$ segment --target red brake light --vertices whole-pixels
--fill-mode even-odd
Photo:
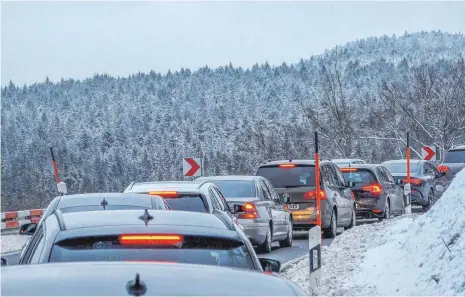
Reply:
[[[352,199],[355,200],[356,198],[355,199],[355,195],[351,190]]]
[[[159,234],[161,235],[123,235],[119,236],[119,241],[121,245],[175,245],[179,244],[183,242],[183,236],[181,235]]]
[[[450,168],[448,166],[444,165],[439,165],[438,168],[439,171],[442,172],[449,172],[450,170]]]
[[[304,199],[311,200],[316,200],[316,191],[309,191],[304,194]],[[326,196],[324,191],[322,190],[320,190],[319,195],[321,200],[326,200]]]
[[[418,186],[420,186],[423,182],[422,180],[415,178],[411,178],[410,181],[411,184]]]
[[[379,184],[371,184],[369,185],[363,186],[362,189],[363,191],[367,191],[371,193],[372,195],[379,196],[382,192],[382,186]]]
[[[359,170],[356,168],[340,168],[340,170],[342,173],[351,172],[355,172]]]
[[[256,207],[253,203],[249,202],[246,202],[242,207],[242,208],[244,212],[243,214],[240,214],[239,218],[244,219],[253,219],[258,218],[260,217],[257,211]]]
[[[291,168],[295,167],[295,164],[282,164],[278,166],[281,168]]]
[[[151,191],[147,194],[152,195],[156,195],[160,196],[164,198],[174,198],[179,197],[179,196],[178,192],[174,191]]]

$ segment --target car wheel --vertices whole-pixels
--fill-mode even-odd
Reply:
[[[332,211],[330,225],[328,229],[327,227],[324,231],[326,237],[331,238],[335,238],[337,234],[337,216],[335,210],[333,209]]]
[[[434,194],[432,190],[430,190],[428,194],[428,200],[427,205],[426,205],[422,207],[425,212],[429,210],[431,208],[433,199],[434,199]]]
[[[287,236],[285,240],[279,241],[280,247],[290,247],[292,246],[293,234],[293,228],[292,221],[289,221],[289,225],[288,228],[289,228]]]
[[[389,220],[391,218],[391,214],[390,209],[389,201],[387,198],[386,203],[383,217],[378,219],[380,220],[378,221]]]
[[[268,227],[267,234],[264,243],[258,246],[258,252],[261,253],[269,253],[271,252],[272,242],[272,234],[271,229],[272,228]]]
[[[344,229],[348,230],[346,229],[350,229],[355,226],[356,226],[356,212],[354,208],[354,206],[352,212],[352,217],[351,222],[349,226]]]

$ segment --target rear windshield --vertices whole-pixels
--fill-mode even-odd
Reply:
[[[168,204],[171,210],[189,211],[202,212],[208,212],[208,211],[201,197],[199,196],[184,196],[180,198],[165,198],[166,203]]]
[[[407,164],[405,163],[383,163],[382,165],[388,169],[391,173],[406,173],[407,171]],[[419,164],[417,163],[411,163],[410,166],[410,171],[413,172],[418,172]]]
[[[95,211],[104,210],[104,209],[103,206],[99,205],[80,205],[82,206],[77,206],[61,208],[59,209],[64,213],[82,212],[85,211]],[[123,205],[106,205],[105,210],[117,210],[136,209],[146,209],[146,207],[137,206]]]
[[[294,167],[284,167],[274,166],[260,167],[258,170],[256,175],[264,177],[270,181],[272,185],[276,188],[308,187],[315,187],[315,167],[311,165],[297,165]]]
[[[444,163],[465,163],[465,150],[458,150],[454,151],[451,151],[447,152],[446,157],[445,155]]]
[[[354,187],[355,189],[360,188],[364,185],[366,185],[371,184],[376,182],[376,178],[372,172],[368,170],[358,169],[357,171],[353,172],[344,172],[343,174],[346,181],[351,181],[355,183]]]
[[[215,184],[221,191],[225,198],[239,198],[256,197],[256,193],[255,184],[253,181],[246,181],[224,180],[214,180],[210,182]]]
[[[116,237],[109,236],[96,238],[91,237],[72,239],[56,243],[53,247],[49,262],[71,262],[94,261],[153,261],[183,263],[222,266],[249,269],[255,269],[252,259],[245,245],[241,242],[229,240],[213,238],[191,237],[185,237],[184,242],[180,247],[163,247],[159,248],[155,246],[135,246],[121,245]]]

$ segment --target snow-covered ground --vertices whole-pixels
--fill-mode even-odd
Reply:
[[[318,295],[356,295],[360,296],[379,295],[465,295],[465,170],[462,170],[457,176],[439,201],[424,215],[405,215],[386,222],[358,226],[338,236],[329,247],[323,247],[322,256],[322,276]],[[295,282],[308,292],[308,258],[294,265],[284,273],[284,276]]]
[[[30,236],[20,235],[2,235],[0,236],[1,248],[1,254],[3,254],[13,252],[20,251],[22,247],[26,242]]]

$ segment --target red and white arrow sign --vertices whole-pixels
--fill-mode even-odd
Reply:
[[[426,146],[422,148],[422,156],[424,160],[433,161],[437,160],[436,159],[436,152],[434,147],[433,147]]]
[[[184,158],[183,161],[183,175],[186,176],[193,176],[191,177],[201,176],[202,170],[202,159],[200,158]]]

